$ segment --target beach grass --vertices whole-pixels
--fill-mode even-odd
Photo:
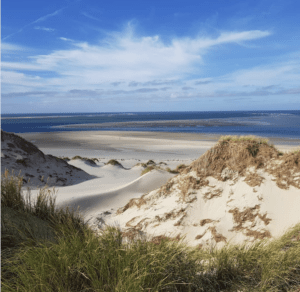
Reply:
[[[35,200],[22,194],[22,177],[9,174],[6,170],[1,179],[1,211],[7,208],[15,211],[14,216],[22,216],[26,214],[48,224],[49,232],[53,231],[55,239],[33,236],[30,230],[18,238],[14,246],[5,243],[19,232],[18,226],[5,227],[5,214],[1,212],[2,254],[2,274],[1,281],[2,291],[150,291],[296,291],[300,286],[300,224],[296,225],[279,238],[272,241],[259,241],[250,245],[228,245],[219,250],[187,247],[183,240],[175,240],[162,236],[160,241],[154,241],[149,238],[138,236],[124,243],[121,229],[110,226],[98,233],[92,230],[77,211],[55,208],[55,190],[42,189]]]
[[[111,164],[109,165],[119,166],[123,168],[123,165],[121,163],[114,159],[109,160],[106,164],[107,165]]]
[[[167,166],[166,171],[168,171],[168,172],[173,174],[177,174],[180,172],[178,170],[174,169],[173,170],[168,167]]]
[[[141,172],[141,176],[155,169],[157,169],[157,167],[150,165],[152,166],[148,166]]]
[[[219,142],[226,142],[230,141],[237,142],[255,142],[261,144],[269,144],[269,139],[260,137],[253,135],[237,136],[239,135],[224,135],[219,138]]]
[[[79,155],[74,156],[71,160],[82,160],[90,163],[94,165],[96,165],[96,161],[100,161],[96,158],[92,158],[82,157]],[[61,158],[65,160],[70,160],[67,156],[66,158]]]

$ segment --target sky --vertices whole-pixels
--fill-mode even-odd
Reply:
[[[300,110],[300,24],[299,19],[300,1],[296,0],[200,0],[112,0],[108,1],[86,0],[11,0],[2,2],[1,13],[1,114],[16,113],[123,112],[168,111],[290,110]]]

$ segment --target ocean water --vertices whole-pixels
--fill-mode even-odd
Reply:
[[[300,139],[300,110],[295,111],[239,111],[217,112],[149,112],[115,113],[81,113],[49,114],[3,114],[1,117],[1,128],[5,131],[17,133],[38,132],[73,131],[146,131],[175,132],[236,135],[254,135],[268,137],[278,137],[296,139]]]

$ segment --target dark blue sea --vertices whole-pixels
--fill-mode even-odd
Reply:
[[[146,131],[173,132],[238,135],[254,135],[268,137],[278,137],[296,139],[300,139],[300,110],[294,111],[247,111],[207,112],[160,112],[92,113],[36,114],[2,114],[1,119],[1,127],[4,131],[17,133],[38,132],[73,131]],[[189,121],[198,121],[201,125],[189,124]],[[179,121],[173,125],[169,122],[165,123],[162,121]],[[151,123],[159,120],[157,124]],[[184,121],[181,125],[180,121]],[[107,127],[105,123],[109,123]]]

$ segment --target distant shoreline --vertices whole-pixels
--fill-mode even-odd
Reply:
[[[18,135],[33,143],[39,148],[46,153],[58,156],[72,156],[79,155],[89,157],[103,157],[131,159],[196,159],[216,144],[222,135],[218,134],[207,134],[168,132],[152,132],[120,131],[65,131],[60,132],[20,133]],[[287,151],[300,146],[300,139],[276,138],[269,138],[269,142],[274,145],[281,151]]]
[[[278,139],[285,139],[289,141],[300,140],[300,111],[231,111],[217,112],[156,112],[134,113],[87,113],[45,114],[29,115],[21,117],[2,117],[2,121],[1,126],[4,131],[16,133],[53,132],[71,132],[92,131],[113,132],[117,133],[124,132],[149,132],[160,133],[164,136],[167,133],[174,133],[182,135],[189,134],[216,136],[225,135],[249,135],[249,134]]]

